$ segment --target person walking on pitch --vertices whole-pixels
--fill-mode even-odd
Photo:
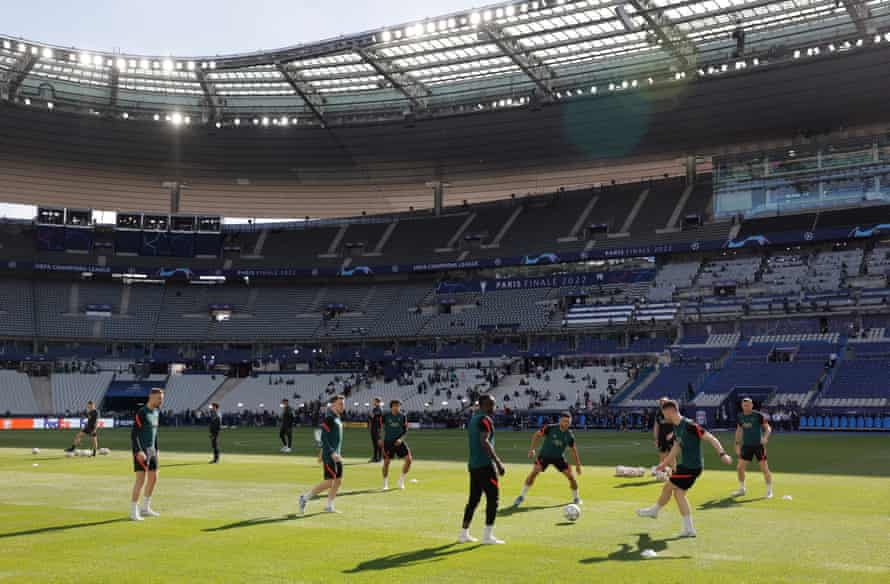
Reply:
[[[343,436],[341,416],[345,408],[345,397],[341,395],[335,395],[330,398],[328,408],[321,429],[321,449],[320,456],[323,467],[323,480],[310,491],[300,496],[299,501],[300,512],[304,513],[309,501],[314,497],[324,491],[328,491],[327,502],[325,512],[336,513],[334,502],[338,491],[342,483],[343,469],[341,454]]]
[[[499,476],[505,475],[505,469],[494,448],[495,443],[493,414],[495,407],[495,400],[491,395],[483,394],[478,401],[478,410],[472,417],[467,427],[469,450],[468,468],[470,479],[470,490],[468,502],[465,507],[459,543],[465,543],[478,541],[469,531],[475,511],[484,492],[486,498],[485,526],[482,544],[504,544],[505,542],[496,538],[493,532],[499,501]]]
[[[92,452],[91,456],[96,456],[98,449],[98,419],[99,413],[93,401],[91,400],[86,403],[86,413],[87,419],[83,428],[77,432],[72,444],[65,452],[74,452],[84,436],[89,436],[91,440]]]
[[[754,404],[750,397],[746,397],[741,401],[742,411],[738,418],[735,439],[735,450],[738,457],[737,472],[739,483],[739,489],[732,493],[733,498],[746,495],[745,478],[747,463],[756,458],[764,477],[766,485],[766,492],[765,497],[770,500],[773,496],[772,477],[767,460],[766,446],[772,433],[772,429],[765,416],[760,412],[753,409]]]
[[[400,411],[401,405],[400,400],[391,400],[390,405],[390,411],[383,416],[383,425],[384,435],[380,442],[380,447],[383,452],[384,458],[382,470],[384,484],[383,491],[389,490],[388,474],[391,460],[395,457],[405,459],[398,485],[399,489],[405,489],[405,478],[411,467],[413,459],[410,449],[404,441],[408,428],[408,423],[406,415]]]
[[[219,436],[221,429],[222,422],[219,410],[219,404],[215,402],[211,404],[209,429],[213,459],[211,460],[211,464],[218,464],[220,456],[219,449]]]
[[[282,445],[280,452],[285,453],[290,453],[292,449],[294,414],[288,399],[282,399],[281,404],[282,409],[280,430],[279,435]]]

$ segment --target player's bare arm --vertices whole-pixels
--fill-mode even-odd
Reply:
[[[505,469],[490,440],[490,432],[482,432],[480,435],[480,440],[483,449],[494,462],[497,468],[499,475],[503,476],[505,473]]]
[[[709,432],[705,432],[702,437],[705,440],[709,442],[718,454],[723,462],[728,465],[732,464],[732,459],[725,451],[722,444],[714,435]]]

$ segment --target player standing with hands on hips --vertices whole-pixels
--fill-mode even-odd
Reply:
[[[151,498],[157,481],[158,471],[158,433],[160,410],[164,397],[164,390],[155,388],[150,391],[147,403],[137,411],[131,433],[131,443],[134,460],[134,470],[136,474],[136,480],[133,488],[131,501],[130,520],[141,521],[145,517],[156,517],[160,515],[151,508]],[[140,495],[143,491],[144,485],[144,495],[142,507],[138,505]]]
[[[662,472],[668,467],[675,467],[675,470],[663,487],[661,495],[654,506],[637,510],[637,514],[641,517],[657,518],[659,511],[670,502],[672,495],[675,500],[683,520],[683,528],[678,537],[696,537],[696,532],[693,525],[687,492],[694,484],[702,472],[703,466],[702,441],[708,441],[719,455],[724,464],[731,465],[732,459],[725,451],[718,439],[700,425],[681,415],[676,400],[666,400],[661,406],[665,419],[674,426],[674,443],[669,454],[657,467],[657,471]],[[680,460],[679,466],[673,465],[679,456]]]
[[[486,498],[486,521],[482,544],[504,544],[505,542],[496,538],[493,532],[499,501],[499,486],[498,477],[505,475],[505,469],[494,448],[494,424],[492,416],[495,408],[495,401],[492,396],[485,394],[478,399],[479,410],[472,416],[467,428],[469,444],[469,455],[468,468],[470,476],[470,490],[469,499],[465,509],[459,543],[478,542],[469,532],[474,513],[484,492]]]
[[[739,489],[732,493],[733,498],[746,495],[745,474],[747,464],[756,457],[758,461],[766,483],[766,499],[773,498],[772,477],[767,461],[766,446],[772,431],[766,417],[760,412],[753,409],[753,401],[750,397],[746,397],[741,401],[742,413],[739,415],[735,437],[735,450],[738,457],[737,471],[739,483]]]

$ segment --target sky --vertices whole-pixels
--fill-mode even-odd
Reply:
[[[493,3],[494,0],[255,0],[251,2],[236,0],[155,0],[148,2],[125,2],[121,0],[12,0],[4,3],[0,34],[56,45],[88,50],[178,57],[219,55],[285,47],[383,27],[407,23]]]

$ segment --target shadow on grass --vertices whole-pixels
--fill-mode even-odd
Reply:
[[[343,571],[344,574],[356,574],[367,571],[379,571],[413,566],[442,561],[450,556],[474,550],[482,545],[463,545],[455,543],[403,552],[380,557],[361,562],[353,568]]]
[[[741,499],[730,496],[724,498],[707,501],[699,505],[697,509],[703,511],[715,509],[724,509],[755,502],[766,500],[766,496],[762,497],[750,499]]]
[[[648,480],[650,481],[638,482],[627,482],[616,485],[612,488],[620,489],[618,488],[627,488],[642,487],[654,485],[659,484],[664,484],[657,480]]]
[[[186,462],[182,463],[162,464],[159,469],[166,469],[178,467],[197,466],[204,466],[209,464],[209,460],[208,462]]]
[[[386,493],[395,492],[400,489],[391,489],[388,491],[384,491],[381,489],[364,489],[362,490],[356,490],[350,491],[338,492],[337,498],[349,496],[363,495],[370,494],[382,494]]]
[[[562,508],[564,504],[555,504],[557,505],[541,506],[524,506],[516,507],[512,506],[499,510],[498,515],[504,517],[535,511],[542,510]]]
[[[278,517],[268,517],[244,520],[237,522],[227,524],[213,528],[206,528],[201,531],[208,532],[228,531],[227,530],[265,525],[288,522],[289,521],[304,519],[322,514],[322,512],[308,513],[303,515],[295,514],[290,514]]]
[[[650,549],[658,553],[666,551],[670,542],[682,539],[677,537],[661,539],[652,539],[648,533],[637,533],[637,541],[635,546],[627,543],[620,544],[619,549],[605,556],[586,558],[578,561],[582,564],[594,564],[615,561],[620,562],[662,560],[668,560],[691,559],[689,555],[667,557],[659,556],[647,560],[640,555],[643,550]]]
[[[100,526],[128,521],[127,517],[101,521],[80,523],[45,527],[6,533],[0,533],[0,539],[31,535],[35,535],[47,533]]]

